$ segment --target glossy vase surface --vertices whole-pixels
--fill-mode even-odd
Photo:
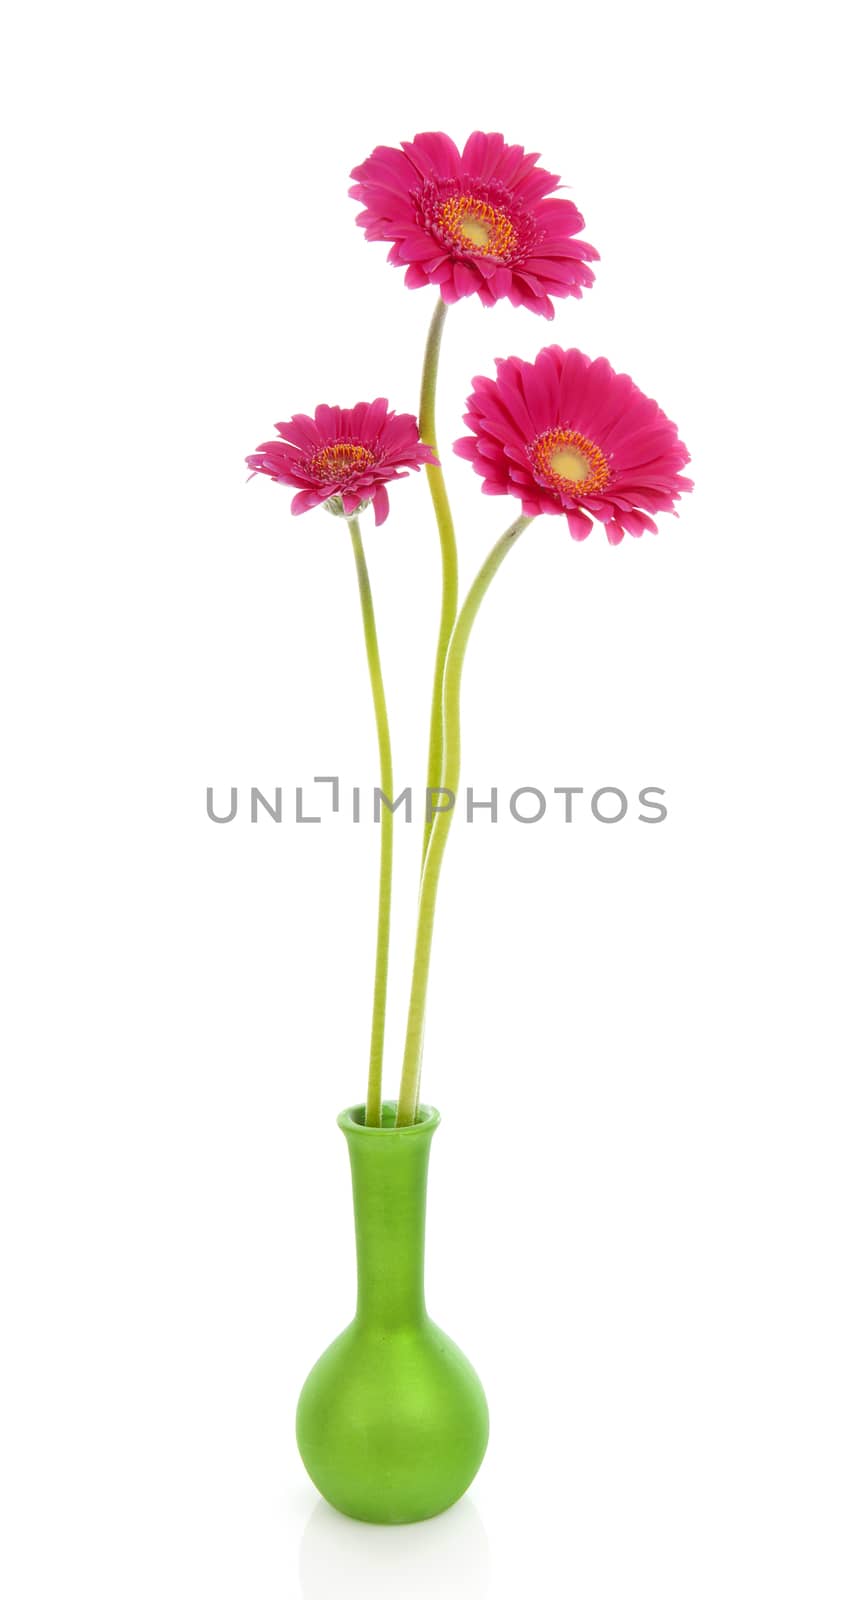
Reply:
[[[444,1510],[464,1494],[481,1464],[488,1440],[488,1410],[480,1380],[465,1356],[427,1315],[424,1292],[424,1248],[428,1162],[432,1137],[440,1119],[435,1108],[421,1106],[414,1125],[396,1128],[394,1102],[385,1102],[381,1128],[365,1128],[363,1105],[343,1112],[337,1120],[348,1142],[353,1188],[357,1261],[357,1308],[355,1318],[323,1354],[310,1373],[299,1397],[296,1426],[298,1446],[308,1473],[323,1497],[342,1513],[367,1522],[390,1524],[422,1521]]]

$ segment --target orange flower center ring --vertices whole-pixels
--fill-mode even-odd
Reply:
[[[598,492],[609,482],[611,474],[607,460],[601,449],[583,434],[571,429],[555,427],[538,436],[527,448],[534,471],[551,488],[564,493],[586,495]]]
[[[458,245],[474,254],[505,260],[513,253],[518,241],[517,231],[506,213],[485,201],[463,194],[452,196],[443,202],[438,218],[440,227]]]
[[[309,466],[311,471],[324,481],[333,480],[345,480],[357,472],[375,464],[375,455],[363,445],[345,441],[338,441],[322,447],[310,458]]]

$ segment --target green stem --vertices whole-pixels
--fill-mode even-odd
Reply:
[[[382,1081],[389,947],[393,846],[393,815],[387,804],[381,806],[380,869],[376,956],[368,1081],[365,1118],[366,1126],[379,1126],[381,1122]],[[349,524],[357,572],[365,641],[377,730],[380,764],[380,789],[393,802],[393,775],[389,727],[370,581],[357,517],[352,517]]]
[[[443,741],[443,716],[442,691],[445,662],[457,611],[458,589],[458,566],[454,527],[441,466],[427,466],[425,470],[436,517],[441,547],[442,593],[440,623],[436,652],[431,705],[427,779],[427,790],[439,788],[442,783]],[[435,400],[442,332],[447,309],[446,302],[439,297],[430,324],[423,363],[419,419],[420,438],[438,454],[435,425]],[[431,822],[426,820],[426,806],[422,858],[422,873],[431,834]]]
[[[436,813],[432,828],[421,880],[414,961],[403,1065],[396,1120],[398,1126],[410,1124],[416,1120],[419,1093],[425,1012],[437,892],[442,860],[453,816],[460,773],[460,687],[467,645],[478,610],[494,576],[510,550],[532,519],[520,515],[499,539],[484,562],[465,600],[454,627],[445,665],[443,684],[444,761],[441,786],[455,796],[450,809]]]

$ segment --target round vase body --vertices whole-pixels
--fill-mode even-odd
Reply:
[[[299,1450],[310,1477],[325,1499],[342,1513],[367,1522],[393,1524],[420,1521],[442,1512],[465,1492],[481,1464],[488,1440],[488,1410],[481,1383],[469,1361],[427,1315],[424,1297],[424,1244],[428,1151],[440,1115],[431,1107],[421,1107],[414,1125],[396,1128],[394,1102],[385,1102],[381,1128],[365,1128],[363,1107],[350,1108],[337,1119],[348,1141],[352,1173],[358,1276],[357,1316],[324,1353],[310,1373],[299,1398],[296,1427]]]

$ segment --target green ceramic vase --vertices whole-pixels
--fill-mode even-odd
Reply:
[[[298,1446],[308,1474],[324,1498],[345,1515],[370,1523],[399,1524],[430,1519],[457,1501],[472,1481],[483,1459],[488,1439],[488,1410],[480,1380],[463,1353],[427,1316],[424,1293],[424,1247],[428,1161],[432,1136],[441,1118],[435,1108],[421,1106],[414,1125],[396,1128],[394,1102],[385,1102],[382,1128],[365,1127],[363,1105],[345,1110],[337,1120],[348,1141],[353,1186],[357,1263],[357,1311],[354,1319],[324,1353],[309,1374],[299,1399],[296,1424]]]

